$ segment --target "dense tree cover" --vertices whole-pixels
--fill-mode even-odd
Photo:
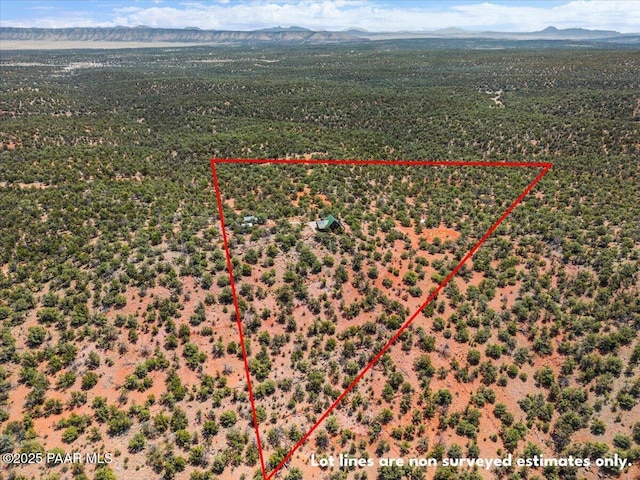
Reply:
[[[208,161],[210,157],[280,158],[530,160],[553,162],[555,167],[355,387],[312,437],[304,452],[445,457],[533,453],[638,456],[640,393],[639,293],[640,245],[638,162],[640,143],[637,52],[625,50],[442,50],[427,42],[394,42],[355,46],[114,51],[2,53],[0,143],[0,450],[37,451],[61,446],[122,442],[122,457],[151,476],[205,478],[252,477],[260,460],[253,426],[257,419],[266,464],[275,467],[538,172],[534,169],[308,165],[217,165],[235,284],[228,275]],[[345,233],[318,236],[306,223],[331,213],[345,222]],[[422,478],[420,469],[385,467],[366,475],[382,478]],[[257,409],[253,418],[243,373],[243,349],[247,355]],[[232,286],[237,288],[245,344],[237,336]],[[435,478],[475,478],[476,473],[439,468]],[[284,478],[307,478],[304,462],[286,467]],[[433,230],[456,232],[453,238],[420,236]],[[96,471],[95,478],[114,478],[113,465]],[[566,472],[544,469],[534,474],[561,479]],[[241,225],[246,214],[259,218],[251,229]],[[364,478],[365,470],[354,470],[349,478]],[[341,478],[342,472],[325,471],[326,478]]]

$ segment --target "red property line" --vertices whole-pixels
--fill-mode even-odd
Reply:
[[[423,161],[386,161],[364,160],[337,160],[327,161],[275,159],[271,160],[249,159],[214,159],[210,160],[220,216],[227,259],[227,263],[230,274],[238,327],[241,341],[250,399],[261,464],[264,480],[270,480],[292,456],[295,452],[311,435],[320,424],[354,387],[357,383],[375,364],[422,311],[437,295],[455,275],[466,261],[472,256],[522,200],[554,165],[550,163],[517,162]],[[473,247],[462,259],[416,311],[401,327],[379,352],[354,379],[344,391],[330,406],[305,435],[294,445],[290,451],[273,470],[267,475],[265,467],[259,432],[249,371],[239,310],[231,268],[230,256],[224,224],[221,199],[215,165],[217,163],[242,163],[315,164],[398,165],[419,166],[423,165],[452,166],[534,167],[544,168]]]
[[[546,162],[507,162],[459,161],[433,160],[434,161],[416,160],[316,160],[311,159],[307,160],[303,159],[251,159],[237,158],[233,159],[229,158],[211,158],[211,165],[213,170],[215,163],[220,163],[227,164],[231,163],[250,164],[300,164],[353,165],[383,165],[426,166],[471,166],[494,167],[524,167],[551,168],[554,164]]]
[[[264,476],[266,471],[260,437],[258,427],[258,423],[252,387],[250,379],[250,374],[243,332],[239,307],[233,274],[231,258],[224,223],[222,203],[217,175],[214,163],[211,162],[213,181],[215,186],[216,196],[220,219],[228,269],[229,273],[237,324],[244,363],[245,372],[247,380],[249,396],[253,421],[256,433],[257,445],[261,467]]]

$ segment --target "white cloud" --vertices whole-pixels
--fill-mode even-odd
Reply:
[[[50,16],[41,16],[37,18],[31,18],[23,20],[3,21],[0,25],[4,27],[17,27],[28,28],[32,27],[43,28],[59,28],[82,27],[110,27],[114,26],[112,21],[99,21],[87,14],[76,12],[59,12]]]
[[[129,26],[146,25],[154,27],[198,27],[205,29],[249,30],[266,27],[295,25],[320,30],[339,30],[355,27],[376,31],[429,30],[452,27],[480,30],[536,31],[551,25],[561,28],[577,27],[635,32],[640,31],[640,5],[632,0],[573,0],[553,7],[533,2],[505,5],[488,2],[472,4],[456,4],[454,0],[444,8],[441,3],[420,2],[395,4],[391,2],[382,3],[371,0],[259,0],[236,2],[226,0],[174,3],[163,3],[159,0],[154,0],[154,6],[144,7],[133,4],[111,9],[109,18],[97,18],[98,13],[82,12],[24,20],[18,23],[41,27],[88,26]],[[19,26],[12,22],[2,22],[7,26]]]
[[[514,31],[532,31],[539,30],[551,25],[561,28],[580,28],[615,30],[623,32],[640,32],[640,4],[630,0],[618,1],[588,0],[574,0],[558,6],[547,8],[532,6],[507,6],[488,3],[482,3],[458,6],[453,8],[460,16],[459,21],[469,23],[469,19],[480,25],[496,25],[505,24],[514,26]]]

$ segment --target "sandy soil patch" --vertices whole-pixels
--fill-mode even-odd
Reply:
[[[14,185],[21,189],[46,189],[51,188],[51,185],[48,185],[41,182],[36,182],[26,183],[20,182]],[[9,183],[5,181],[0,182],[0,188],[5,188],[9,187]]]
[[[404,227],[400,224],[396,224],[396,229],[410,238],[413,248],[417,248],[419,244],[420,239],[423,238],[429,243],[433,243],[436,238],[439,238],[441,242],[451,241],[455,241],[460,237],[460,233],[454,230],[441,225],[439,227],[430,229],[424,228],[421,233],[417,234],[414,227]]]

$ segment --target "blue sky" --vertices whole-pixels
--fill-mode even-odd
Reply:
[[[476,30],[513,31],[536,31],[551,25],[560,28],[581,28],[615,30],[626,33],[640,31],[640,0],[348,0],[0,0],[0,25],[25,27],[130,26],[145,25],[155,27],[249,30],[277,26],[300,26],[318,30],[342,30],[350,28],[360,28],[372,31],[404,31],[433,30],[452,27]]]

